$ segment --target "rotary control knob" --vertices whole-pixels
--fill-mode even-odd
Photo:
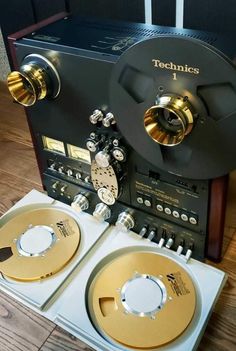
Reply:
[[[116,123],[114,116],[110,111],[109,114],[108,112],[104,118],[103,118],[102,122],[104,127],[108,127],[107,128],[111,126],[111,125]]]
[[[86,196],[82,195],[83,194],[79,194],[75,196],[72,203],[71,202],[71,207],[78,212],[84,211],[88,209],[89,207],[89,202]]]
[[[106,204],[102,203],[98,203],[96,206],[95,211],[94,209],[93,216],[100,222],[102,222],[110,218],[111,216],[111,211],[109,207]]]
[[[96,162],[99,167],[106,168],[108,167],[110,163],[111,157],[106,150],[103,150],[99,152],[95,155],[95,158]]]
[[[112,153],[113,157],[118,161],[121,162],[125,162],[126,158],[126,152],[124,148],[120,147],[115,147],[114,149],[113,147]]]
[[[115,224],[116,226],[120,231],[127,232],[133,228],[135,224],[134,219],[131,214],[130,214],[127,212],[123,212],[121,213],[120,213],[117,220]]]
[[[93,139],[88,139],[86,142],[86,146],[89,151],[92,152],[96,152],[98,149],[99,143],[100,142]]]
[[[103,118],[103,114],[101,110],[97,109],[95,110],[94,110],[92,115],[90,115],[89,119],[92,124],[97,124],[97,122],[102,120]]]

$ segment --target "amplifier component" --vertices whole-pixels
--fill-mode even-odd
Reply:
[[[30,106],[35,105],[36,101],[41,100],[47,97],[55,98],[59,95],[60,89],[60,78],[58,73],[56,69],[52,63],[46,58],[40,55],[36,54],[31,54],[26,56],[21,64],[19,71],[14,71],[9,74],[7,79],[8,81],[8,87],[11,94],[14,99],[19,103],[24,106]]]

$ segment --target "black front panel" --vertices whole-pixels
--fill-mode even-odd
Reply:
[[[145,239],[150,239],[159,244],[162,238],[165,246],[172,239],[171,249],[177,250],[182,244],[184,254],[190,247],[195,258],[202,260],[205,256],[205,248],[207,232],[209,185],[208,180],[190,180],[163,171],[153,166],[145,160],[132,148],[113,122],[107,125],[103,121],[113,113],[110,106],[109,95],[111,73],[122,50],[100,49],[88,50],[84,47],[65,46],[66,34],[62,43],[55,43],[30,38],[17,42],[17,52],[19,67],[27,55],[32,54],[41,55],[51,61],[58,72],[60,79],[61,87],[59,95],[55,99],[47,98],[38,101],[32,106],[27,108],[29,121],[32,128],[36,151],[39,160],[44,186],[50,196],[70,204],[74,201],[76,195],[81,194],[87,197],[89,201],[88,213],[92,213],[98,203],[110,201],[111,217],[107,220],[114,225],[120,213],[125,211],[132,215],[135,223],[133,230]],[[95,159],[103,164],[109,157],[109,167],[93,169]],[[87,43],[84,37],[83,45],[90,45],[93,39],[98,37],[99,33],[92,34],[92,28]],[[91,123],[91,116],[96,119],[97,110],[103,114],[95,123]],[[98,194],[99,188],[111,190],[104,195]],[[133,126],[127,123],[127,128],[132,135]],[[52,32],[51,40],[55,38],[56,32]],[[50,35],[49,30],[44,30],[44,34]],[[41,31],[33,36],[43,35]],[[74,43],[68,39],[70,45]]]

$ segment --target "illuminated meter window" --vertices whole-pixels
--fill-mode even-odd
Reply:
[[[42,136],[43,144],[45,149],[52,152],[56,152],[61,154],[66,155],[65,150],[64,143],[55,139],[50,138],[45,136]]]
[[[78,147],[73,145],[67,144],[67,148],[69,157],[79,160],[86,163],[91,164],[91,160],[90,153],[88,150],[81,148]]]

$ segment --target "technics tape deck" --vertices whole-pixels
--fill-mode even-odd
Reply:
[[[112,22],[69,17],[10,42],[17,71],[12,72],[8,77],[8,87],[14,99],[25,105],[44,187],[50,196],[66,203],[72,204],[73,208],[91,213],[98,219],[114,223],[125,231],[131,229],[141,236],[157,243],[160,247],[164,245],[186,255],[187,259],[192,255],[201,260],[207,256],[216,259],[220,258],[222,249],[224,209],[227,186],[227,173],[235,167],[235,153],[232,146],[235,138],[236,84],[236,71],[232,62],[235,52],[231,41],[208,33],[147,25]]]

